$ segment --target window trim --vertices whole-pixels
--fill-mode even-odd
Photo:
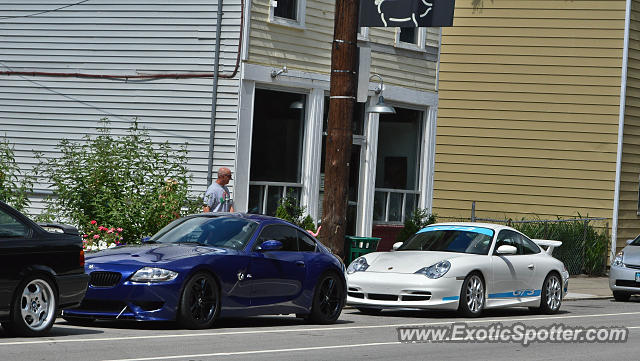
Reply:
[[[274,3],[277,4],[277,0],[269,0],[269,12],[268,23],[278,25],[304,30],[305,29],[306,5],[306,0],[295,0],[297,4],[297,19],[293,20],[294,19],[283,18],[275,16],[274,13],[275,8]]]
[[[408,43],[400,41],[400,36],[401,28],[396,26],[395,31],[394,46],[398,48],[420,52],[426,52],[426,44],[427,32],[425,27],[419,27],[417,33],[417,43]]]

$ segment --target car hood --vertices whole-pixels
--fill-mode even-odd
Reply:
[[[640,265],[640,246],[635,246],[627,245],[623,250],[624,254],[623,261],[625,264],[636,265]]]
[[[460,257],[475,257],[481,255],[473,255],[461,253],[445,252],[419,251],[397,251],[393,252],[381,252],[371,253],[365,256],[370,267],[366,271],[375,272],[406,273],[413,273],[425,267],[428,267],[443,260],[449,260]]]
[[[90,263],[100,263],[104,264],[108,263],[131,264],[165,263],[196,256],[207,255],[227,255],[237,252],[232,250],[220,248],[211,247],[189,244],[155,244],[151,245],[129,246],[112,248],[95,253],[87,255],[86,260]]]

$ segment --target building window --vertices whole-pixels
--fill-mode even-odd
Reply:
[[[304,24],[306,3],[305,0],[271,0],[270,7],[269,22],[293,27],[304,28]]]
[[[419,51],[425,51],[426,41],[426,27],[418,28],[413,27],[409,28],[396,28],[395,43],[396,47],[412,50]]]
[[[253,123],[249,191],[249,203],[248,208],[250,213],[274,215],[281,199],[286,195],[291,195],[299,201],[302,189],[301,176],[305,115],[304,108],[298,105],[306,103],[306,95],[268,90],[256,89],[255,94],[254,114]]]
[[[396,114],[380,114],[374,204],[374,223],[402,223],[417,208],[420,194],[418,190],[419,184],[420,160],[423,122],[423,112],[414,110],[396,107]]]

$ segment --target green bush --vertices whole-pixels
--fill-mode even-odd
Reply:
[[[96,136],[87,135],[81,142],[62,139],[57,147],[62,153],[61,158],[45,159],[41,154],[37,154],[39,175],[52,184],[54,196],[46,198],[47,208],[40,219],[70,221],[86,233],[91,229],[91,221],[123,229],[121,233],[126,243],[139,242],[143,236],[152,235],[171,221],[187,213],[195,213],[201,204],[200,199],[189,199],[189,180],[186,145],[174,151],[168,143],[154,145],[147,131],[138,127],[136,120],[128,130],[128,135],[117,137],[111,134],[108,120],[103,119]]]
[[[0,139],[0,200],[23,212],[29,207],[30,203],[28,196],[33,190],[33,186],[35,178],[30,172],[22,172],[15,159],[14,147],[5,136]]]
[[[416,209],[411,215],[411,216],[405,219],[403,228],[396,238],[396,242],[403,242],[407,240],[410,236],[416,233],[416,232],[430,224],[436,223],[436,214],[431,214],[425,209]]]
[[[290,222],[306,230],[310,230],[316,233],[316,227],[314,222],[310,215],[304,215],[305,211],[305,207],[299,206],[297,199],[292,193],[289,193],[281,199],[277,208],[275,216]]]
[[[599,230],[589,221],[579,220],[575,220],[556,222],[525,222],[527,223],[514,222],[511,226],[517,229],[526,235],[531,238],[557,240],[563,242],[562,246],[554,249],[553,256],[563,262],[569,273],[573,275],[577,274],[600,275],[604,273],[606,264],[605,254],[608,242],[608,238],[604,230]]]

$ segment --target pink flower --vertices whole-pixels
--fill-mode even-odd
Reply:
[[[115,229],[119,232],[122,232],[123,230],[123,229],[119,227],[120,228]]]
[[[114,232],[115,231],[115,227],[114,229],[113,227],[109,229],[110,232]]]
[[[97,223],[97,221],[93,220],[90,221],[90,222],[92,225]]]
[[[113,230],[112,229],[108,229],[107,232],[109,234],[113,233]]]
[[[100,237],[100,236],[96,234],[96,235],[93,236],[94,239],[99,239]]]
[[[83,234],[82,236],[83,238],[87,238],[89,236],[87,234]]]

